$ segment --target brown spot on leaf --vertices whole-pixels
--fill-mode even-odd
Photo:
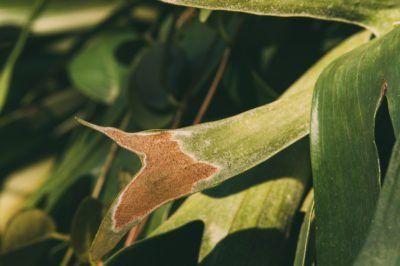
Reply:
[[[174,140],[171,132],[166,131],[151,133],[127,133],[114,128],[105,128],[93,125],[83,121],[80,122],[105,134],[115,141],[119,145],[142,156],[143,165],[141,170],[120,195],[118,202],[115,206],[113,216],[114,226],[114,230],[118,231],[143,217],[162,204],[169,201],[191,193],[193,187],[197,182],[211,177],[219,171],[219,168],[208,163],[198,161],[190,155],[183,152],[177,140]]]

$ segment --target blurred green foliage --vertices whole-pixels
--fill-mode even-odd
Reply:
[[[2,1],[0,5],[0,61],[3,71],[7,71],[7,82],[0,81],[0,90],[6,90],[0,116],[0,225],[9,224],[0,228],[2,244],[0,263],[7,265],[84,265],[89,263],[88,246],[98,225],[102,209],[108,207],[117,194],[141,167],[138,157],[117,147],[104,137],[88,129],[79,127],[74,119],[75,115],[106,126],[122,127],[131,132],[160,128],[182,127],[192,124],[212,82],[224,52],[228,47],[231,52],[225,72],[203,120],[210,121],[230,116],[273,101],[325,53],[359,29],[351,25],[300,18],[281,18],[263,17],[244,14],[176,7],[154,1],[109,1],[101,0],[79,1],[56,0],[45,3],[42,10],[34,10],[34,0]],[[107,259],[106,265],[195,265],[202,258],[201,265],[258,265],[247,255],[240,252],[241,240],[257,255],[257,260],[274,265],[291,265],[294,260],[297,238],[304,214],[299,208],[300,202],[310,188],[309,157],[308,152],[302,152],[296,159],[283,154],[272,162],[242,175],[253,181],[239,177],[233,182],[226,182],[216,190],[207,191],[187,201],[182,199],[156,210],[149,218],[135,239],[143,239],[135,245],[116,253],[125,244],[121,242]],[[259,189],[276,197],[279,211],[259,209],[269,203],[268,199],[258,198],[261,203],[245,211],[271,214],[270,220],[284,216],[284,224],[259,221],[243,226],[246,230],[235,232],[234,228],[209,228],[218,217],[208,214],[211,202],[227,211],[240,204],[240,197],[255,195]],[[296,204],[280,210],[285,203],[285,190],[274,189],[274,178],[292,177],[302,183]],[[174,223],[192,202],[207,217],[185,216],[184,221],[205,220],[204,224],[198,221],[181,226]],[[36,189],[27,191],[7,209],[10,190],[21,192],[26,185]],[[12,243],[13,249],[9,249],[8,237],[14,226],[18,226],[19,237],[23,243]],[[51,233],[31,235],[36,223],[44,223]],[[101,176],[103,182],[97,200],[89,199]],[[39,174],[34,165],[50,161],[51,165]],[[286,174],[286,170],[295,170],[293,162],[302,163],[300,172]],[[206,253],[201,245],[207,241],[213,242]],[[30,224],[15,225],[19,219],[26,219]],[[11,179],[19,180],[11,189],[7,184]],[[384,149],[392,144],[390,140],[379,144]],[[284,259],[268,260],[275,254],[280,254]],[[203,239],[214,237],[206,231],[215,230],[217,239]],[[235,233],[227,237],[217,234],[222,231]],[[13,52],[16,60],[10,66],[9,57]],[[20,44],[17,53],[15,46],[18,39]],[[25,40],[18,37],[27,32]],[[274,249],[264,253],[266,246]],[[280,242],[275,247],[271,241]],[[33,20],[27,25],[30,16]],[[382,124],[388,123],[385,117]],[[27,218],[21,215],[34,215]]]

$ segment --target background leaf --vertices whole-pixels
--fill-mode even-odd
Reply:
[[[128,72],[128,67],[119,62],[116,57],[117,48],[124,43],[133,40],[137,38],[133,32],[129,31],[122,31],[114,30],[97,37],[90,42],[75,56],[70,65],[69,72],[73,83],[77,89],[94,100],[109,104],[113,103],[120,94],[122,89],[125,85]]]
[[[1,214],[0,221],[0,234],[3,233],[10,219],[25,206],[25,202],[30,195],[43,184],[48,177],[54,164],[54,158],[50,157],[30,165],[10,174],[6,179],[0,192],[0,210]],[[40,220],[41,214],[38,214]]]
[[[31,30],[36,34],[47,34],[58,33],[67,31],[84,29],[99,23],[115,10],[122,1],[93,0],[85,1],[84,2],[77,0],[52,0],[47,6],[42,14],[33,24]],[[0,25],[14,25],[23,26],[25,22],[28,18],[31,11],[34,0],[20,0],[16,5],[16,2],[11,0],[5,0],[0,3]]]
[[[67,133],[71,128],[68,122],[73,116],[84,104],[82,97],[79,97],[78,93],[71,89],[52,94],[45,98],[34,104],[22,107],[1,117],[0,118],[0,138],[5,140],[0,151],[0,169],[4,171],[12,167],[17,159],[22,159],[30,156],[31,153],[39,154],[57,146],[57,141]]]
[[[50,236],[51,233],[55,232],[55,225],[51,218],[47,214],[42,211],[38,210],[28,210],[22,212],[18,214],[11,220],[6,229],[3,236],[2,241],[2,251],[8,251],[23,246],[37,240]]]
[[[90,246],[93,240],[101,221],[103,214],[103,207],[100,201],[91,198],[87,198],[82,201],[72,221],[71,230],[71,244],[82,262],[89,262],[89,252]]]
[[[89,177],[98,173],[99,167],[105,160],[110,144],[102,142],[102,138],[97,136],[86,130],[82,130],[75,135],[72,142],[56,166],[52,174],[44,186],[43,186],[31,196],[27,202],[28,206],[41,206],[45,208],[49,211],[54,210],[69,189],[81,179]],[[115,123],[120,117],[123,111],[122,106],[115,104],[112,108],[103,113],[99,113],[97,118],[110,123]]]
[[[18,58],[22,52],[29,35],[30,29],[33,23],[36,18],[40,13],[44,7],[47,0],[36,0],[32,9],[24,25],[23,29],[18,38],[14,48],[11,53],[8,57],[6,62],[0,74],[0,113],[3,108],[8,94],[10,83],[15,65]]]

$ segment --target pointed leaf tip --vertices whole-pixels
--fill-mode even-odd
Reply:
[[[75,120],[80,124],[89,128],[93,129],[97,131],[103,132],[104,130],[103,131],[102,127],[96,125],[89,122],[78,117],[75,117]]]
[[[182,148],[182,142],[174,137],[177,132],[171,131],[167,131],[132,133],[124,132],[118,129],[109,127],[105,128],[94,125],[85,121],[81,121],[86,125],[105,134],[115,141],[118,145],[139,155],[142,161],[142,168],[116,199],[103,220],[98,232],[92,245],[91,256],[94,261],[100,260],[107,252],[113,248],[128,230],[139,222],[147,215],[155,209],[165,203],[172,200],[192,193],[197,183],[203,180],[211,178],[220,171],[220,168],[211,163],[199,160],[194,154],[186,153]]]

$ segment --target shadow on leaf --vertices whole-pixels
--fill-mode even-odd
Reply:
[[[194,221],[183,226],[175,230],[141,241],[134,245],[122,250],[110,258],[105,264],[108,266],[127,265],[136,264],[134,265],[159,266],[167,265],[182,266],[193,266],[197,265],[198,258],[201,240],[204,228],[204,224],[199,221]]]
[[[286,240],[285,234],[276,229],[260,229],[253,228],[230,234],[216,245],[216,247],[204,259],[200,264],[200,266],[228,265],[235,266],[239,266],[244,265],[248,266],[269,265],[291,265],[287,259],[289,257],[285,248]],[[272,261],[271,258],[275,258]]]

